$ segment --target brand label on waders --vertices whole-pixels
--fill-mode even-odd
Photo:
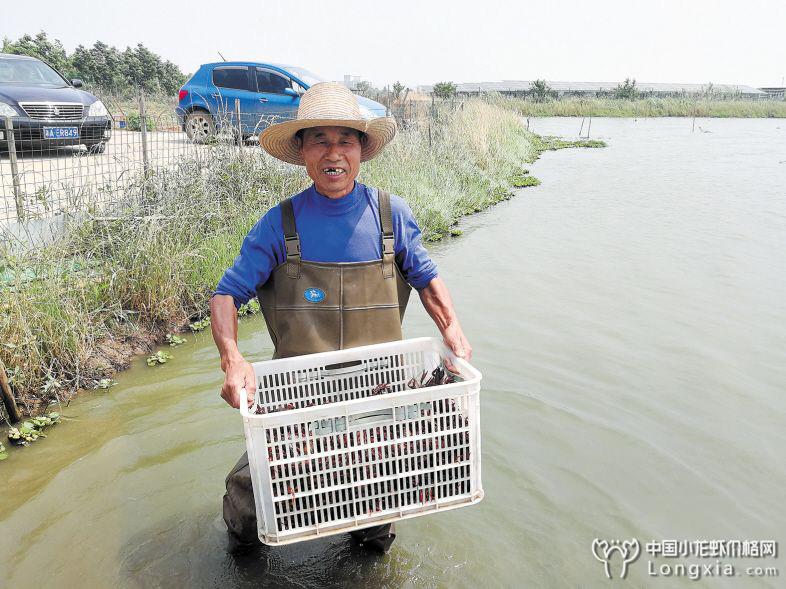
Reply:
[[[304,297],[306,301],[314,303],[319,303],[324,299],[326,295],[324,291],[318,288],[311,287],[304,291]]]

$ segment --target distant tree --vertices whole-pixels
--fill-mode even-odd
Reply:
[[[355,88],[355,92],[361,95],[366,97],[371,98],[374,93],[374,90],[370,82],[363,80],[356,82]]]
[[[72,63],[74,68],[85,82],[111,91],[116,91],[127,89],[128,83],[123,74],[123,57],[115,47],[111,47],[102,42],[98,41],[89,50],[80,44],[71,56]]]
[[[128,48],[122,53],[123,72],[124,76],[129,83],[151,93],[162,92],[166,94],[174,94],[186,80],[185,75],[171,62],[163,60],[140,43],[135,49]]]
[[[626,78],[624,82],[616,87],[613,92],[613,97],[619,99],[633,100],[639,97],[639,92],[637,88],[635,79]]]
[[[396,81],[393,85],[392,88],[392,92],[394,99],[398,99],[401,95],[404,90],[405,90],[405,86],[400,81]]]
[[[433,88],[433,94],[438,97],[446,99],[452,97],[456,95],[457,87],[453,82],[447,81],[449,82],[440,82],[435,84]]]
[[[7,38],[3,39],[2,53],[22,55],[26,55],[40,59],[55,68],[67,77],[73,77],[74,73],[70,60],[63,46],[59,40],[50,41],[45,31],[41,31],[34,37],[28,34],[24,35],[15,42]]]
[[[718,93],[717,89],[716,89],[711,81],[707,85],[702,88],[702,95],[706,98],[716,98]]]
[[[186,75],[173,63],[163,59],[140,44],[133,48],[128,48],[122,53],[99,40],[89,49],[80,44],[69,57],[59,40],[50,41],[45,32],[41,31],[36,37],[25,34],[15,42],[5,37],[2,43],[2,52],[32,56],[40,59],[56,68],[68,78],[80,78],[90,85],[107,90],[123,92],[132,91],[139,87],[150,93],[161,92],[172,95],[186,82]]]
[[[536,79],[531,84],[528,95],[533,98],[535,102],[544,102],[551,97],[556,97],[556,93],[547,83],[545,79]]]

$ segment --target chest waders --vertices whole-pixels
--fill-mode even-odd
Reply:
[[[378,190],[382,253],[381,259],[363,262],[330,263],[301,260],[301,251],[291,199],[282,200],[281,208],[287,260],[272,271],[266,283],[257,286],[257,294],[275,350],[273,358],[281,358],[403,339],[401,325],[411,290],[398,269],[394,259],[395,245],[389,194]],[[245,452],[227,477],[223,506],[224,517],[229,533],[231,548],[249,547],[259,543],[255,507],[247,456]],[[385,552],[396,538],[391,524],[386,524],[352,532],[357,540]]]

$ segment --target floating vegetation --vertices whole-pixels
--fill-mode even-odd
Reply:
[[[205,317],[205,318],[189,324],[191,331],[195,333],[200,332],[206,329],[211,323],[210,317]]]
[[[511,178],[511,183],[514,187],[518,188],[532,186],[536,186],[540,184],[540,180],[535,177],[527,175],[518,175]]]
[[[170,347],[176,347],[181,345],[187,342],[186,339],[175,334],[170,333],[166,335],[166,340],[168,344],[169,342]]]
[[[535,139],[535,145],[542,151],[553,151],[568,148],[600,148],[608,146],[604,141],[599,140],[587,139],[569,140],[554,136],[542,136]]]
[[[25,446],[41,438],[47,437],[42,430],[59,422],[60,417],[59,413],[52,412],[47,414],[27,420],[18,427],[11,427],[8,432],[7,436],[11,444]]]
[[[518,188],[530,186],[536,186],[540,184],[540,180],[537,178],[529,175],[529,170],[525,168],[520,168],[514,172],[509,179],[510,184],[514,187]]]
[[[506,187],[499,186],[494,189],[492,193],[494,199],[494,203],[503,201],[504,200],[509,200],[515,194]],[[478,212],[483,209],[476,208],[474,212]]]
[[[152,367],[157,365],[164,364],[169,360],[174,357],[170,354],[163,351],[159,351],[147,357],[146,360],[147,365]]]
[[[258,299],[251,299],[248,303],[240,306],[237,312],[239,317],[258,314],[261,310],[261,308]]]
[[[108,389],[118,384],[116,380],[109,378],[105,378],[98,380],[94,388],[97,389]]]

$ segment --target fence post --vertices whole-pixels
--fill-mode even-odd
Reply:
[[[3,362],[0,359],[0,395],[2,398],[2,403],[6,409],[11,423],[15,423],[21,420],[21,414],[15,401],[7,376]]]
[[[150,168],[147,145],[147,126],[144,93],[140,88],[138,97],[139,107],[140,125],[142,144],[142,152],[144,176],[147,179],[149,175]]]
[[[24,218],[24,206],[19,174],[14,132],[13,123],[9,116],[4,117],[5,123],[7,145],[8,149],[12,175],[12,180],[16,207],[17,219],[21,222]]]
[[[235,102],[235,111],[237,130],[237,146],[242,149],[243,143],[242,124],[241,120],[240,103],[240,99],[236,97]]]
[[[692,132],[696,131],[695,130],[695,126],[696,112],[697,104],[698,103],[694,102],[693,116],[692,123]]]

